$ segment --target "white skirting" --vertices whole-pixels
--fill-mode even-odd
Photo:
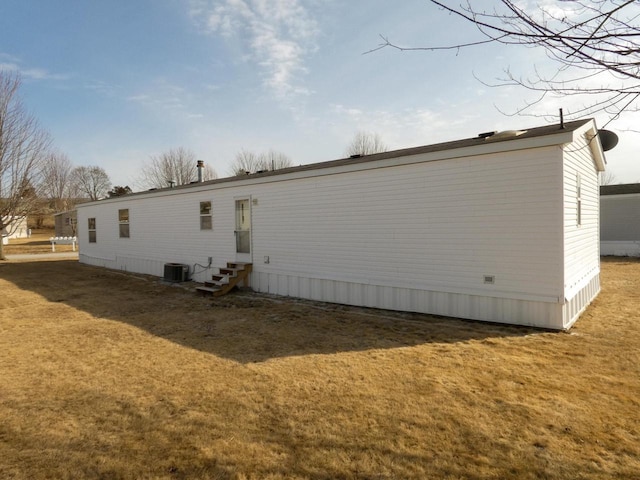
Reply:
[[[595,274],[572,298],[566,299],[563,308],[563,315],[564,319],[563,324],[563,328],[568,329],[574,324],[581,314],[595,298],[600,291],[600,285],[599,274]]]
[[[631,256],[636,257],[640,256],[640,240],[636,241],[602,241],[600,244],[600,254],[604,256]]]
[[[580,315],[600,291],[598,272],[568,299],[548,300],[524,299],[500,297],[497,291],[495,296],[426,290],[412,288],[377,285],[257,271],[253,271],[250,281],[251,287],[258,292],[349,305],[439,315],[467,319],[561,330],[570,328]],[[103,258],[81,254],[80,261],[91,265],[132,272],[163,276],[164,261],[127,257]],[[204,278],[210,274],[202,274]]]
[[[561,330],[567,328],[563,321],[564,305],[557,301],[540,301],[424,290],[347,282],[254,271],[251,278],[251,285],[254,290],[261,292],[327,302],[392,310],[422,313],[493,322],[537,327]]]

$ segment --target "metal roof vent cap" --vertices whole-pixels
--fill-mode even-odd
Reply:
[[[488,141],[495,140],[502,140],[506,139],[515,138],[527,132],[527,130],[504,130],[506,131],[501,131],[491,136],[484,138]]]
[[[482,138],[485,139],[494,135],[499,132],[495,131],[488,131],[490,132],[485,132],[478,134],[478,138]]]

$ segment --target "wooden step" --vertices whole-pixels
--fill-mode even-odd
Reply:
[[[196,291],[203,294],[207,293],[212,294],[214,294],[220,290],[220,288],[211,287],[205,286],[199,286],[195,288]]]
[[[241,282],[248,287],[248,276],[252,270],[252,264],[241,262],[227,262],[227,268],[220,268],[220,273],[211,276],[212,280],[204,282],[204,286],[200,287],[196,287],[196,291],[203,294],[209,293],[217,297],[225,294],[232,290],[237,285]]]
[[[243,269],[233,268],[220,268],[219,270],[221,274],[224,274],[233,277],[237,276],[238,272],[243,271]]]
[[[251,266],[252,264],[251,263],[243,262],[227,262],[227,267],[229,268],[241,270],[246,269],[247,266]]]

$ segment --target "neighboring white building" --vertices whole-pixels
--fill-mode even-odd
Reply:
[[[518,131],[485,134],[469,139],[308,165],[111,198],[78,205],[78,229],[81,263],[162,276],[165,263],[189,264],[193,280],[203,282],[229,261],[252,262],[251,287],[257,291],[329,302],[567,330],[600,290],[598,173],[604,170],[605,159],[595,124],[591,119]]]
[[[640,183],[634,184],[608,185],[600,187],[601,231],[601,254],[617,256],[640,256]]]
[[[9,217],[7,218],[3,218],[2,224],[5,226],[0,233],[4,245],[8,244],[10,239],[15,238],[27,238],[29,231],[27,225],[27,217]]]

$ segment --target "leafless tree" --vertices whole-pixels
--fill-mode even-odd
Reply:
[[[107,197],[111,184],[110,178],[104,169],[98,166],[80,166],[72,169],[71,178],[72,190],[75,197],[81,197],[88,198],[92,201]]]
[[[260,155],[261,169],[271,171],[291,167],[293,163],[290,157],[283,153],[273,150],[269,150],[269,151]]]
[[[517,85],[536,92],[536,99],[523,105],[515,114],[527,113],[547,95],[582,95],[590,98],[585,106],[569,113],[574,117],[590,115],[600,112],[606,113],[611,121],[617,119],[623,112],[636,111],[640,108],[640,72],[638,55],[640,51],[640,3],[636,0],[575,0],[559,2],[540,2],[532,7],[529,3],[512,0],[494,0],[492,9],[486,10],[477,2],[466,1],[456,6],[435,0],[430,1],[455,17],[474,24],[482,36],[478,41],[445,46],[401,47],[382,37],[383,43],[376,49],[390,47],[402,50],[439,50],[469,48],[494,43],[542,48],[557,67],[548,76],[536,67],[532,77],[523,77],[506,69],[504,78],[490,86]]]
[[[17,220],[28,216],[37,206],[40,167],[46,155],[51,142],[49,135],[38,124],[35,118],[26,111],[19,96],[20,76],[0,71],[0,236],[13,234],[18,226]],[[5,259],[0,238],[0,261]]]
[[[74,208],[75,203],[72,191],[71,176],[73,166],[67,155],[59,152],[52,152],[47,155],[42,167],[41,181],[42,195],[51,201],[53,209],[59,212],[69,210]]]
[[[196,154],[192,151],[182,147],[174,148],[155,156],[151,156],[149,162],[144,165],[138,183],[142,189],[150,188],[162,188],[174,185],[184,185],[195,181],[198,179]],[[203,174],[203,181],[217,179],[217,174],[213,168],[205,163]]]
[[[260,171],[271,171],[291,167],[293,164],[292,160],[286,154],[273,150],[258,155],[252,152],[242,149],[236,156],[231,168],[231,174],[235,176],[240,175],[244,175],[248,173],[254,173]]]
[[[379,134],[375,133],[359,131],[355,135],[345,152],[347,156],[362,155],[366,155],[388,151],[388,148],[382,140]]]
[[[600,185],[609,185],[614,184],[618,181],[614,173],[609,170],[604,172],[600,172]]]
[[[237,153],[233,162],[231,166],[231,174],[235,176],[236,175],[243,175],[248,173],[252,173],[260,170],[259,165],[259,157],[253,152],[248,151],[244,149]]]

